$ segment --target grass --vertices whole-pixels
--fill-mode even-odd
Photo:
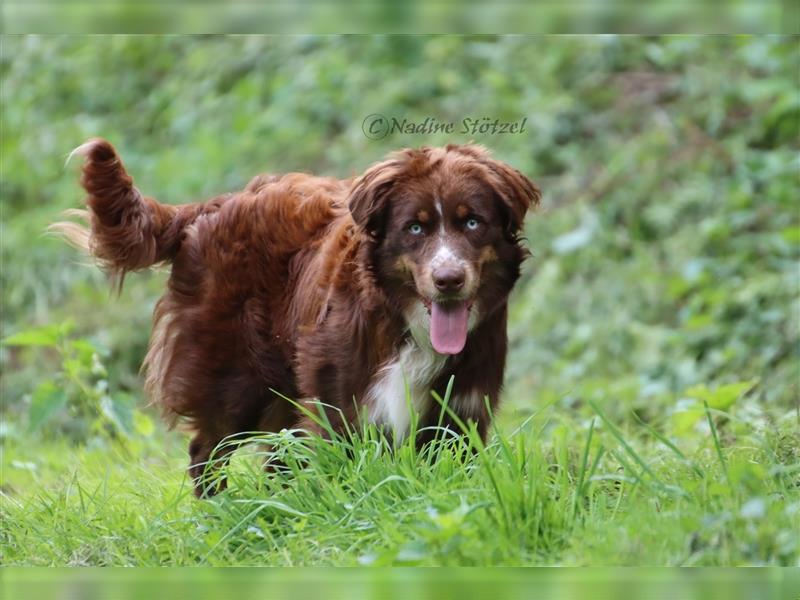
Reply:
[[[288,432],[266,435],[238,451],[229,470],[229,490],[210,500],[195,501],[185,474],[184,452],[178,435],[144,441],[76,449],[54,443],[43,446],[12,444],[5,448],[3,470],[16,485],[38,490],[21,497],[6,488],[3,504],[3,563],[7,565],[537,565],[674,565],[797,564],[800,468],[780,458],[797,450],[796,422],[781,435],[753,428],[734,448],[722,448],[717,441],[715,415],[708,411],[709,434],[690,454],[650,434],[637,440],[623,434],[600,412],[582,428],[568,422],[551,406],[505,432],[496,432],[485,448],[465,461],[458,442],[441,441],[435,452],[418,452],[408,442],[392,451],[372,427],[332,441],[299,438]],[[259,466],[273,454],[286,462],[283,473],[265,474]],[[464,444],[480,446],[480,440],[468,435]]]

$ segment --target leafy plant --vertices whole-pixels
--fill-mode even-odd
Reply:
[[[101,358],[101,350],[87,338],[77,338],[69,336],[75,324],[71,321],[24,330],[1,340],[4,346],[18,348],[37,348],[40,352],[53,351],[58,355],[60,369],[53,375],[42,379],[29,396],[27,428],[30,433],[39,433],[49,428],[62,431],[77,441],[85,441],[94,436],[118,439],[124,439],[135,434],[148,435],[153,432],[153,425],[149,417],[136,409],[132,395],[109,389],[108,374]]]

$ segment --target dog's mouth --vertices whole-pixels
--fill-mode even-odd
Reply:
[[[465,347],[468,330],[469,313],[474,301],[465,299],[459,300],[430,300],[422,297],[422,302],[426,307],[430,316],[430,341],[435,351],[440,354],[447,355],[454,355],[460,353]]]

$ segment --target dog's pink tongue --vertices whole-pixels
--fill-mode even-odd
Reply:
[[[457,354],[463,350],[466,342],[469,310],[466,302],[450,303],[446,305],[434,302],[431,305],[431,316],[430,337],[433,348],[440,354]]]

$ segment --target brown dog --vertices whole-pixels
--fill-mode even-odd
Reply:
[[[167,290],[157,305],[149,350],[144,362],[147,392],[172,420],[184,419],[195,433],[190,445],[191,471],[198,495],[215,491],[204,484],[203,468],[215,446],[225,437],[254,430],[271,431],[295,427],[320,431],[315,422],[282,396],[304,400],[316,399],[336,409],[327,416],[337,430],[363,415],[395,437],[407,435],[410,421],[409,403],[420,419],[419,444],[433,436],[423,428],[436,425],[441,409],[431,398],[431,389],[443,395],[451,375],[455,379],[449,406],[462,421],[474,421],[484,437],[489,423],[485,397],[492,408],[498,403],[505,365],[507,300],[526,254],[518,238],[527,209],[539,201],[539,189],[521,173],[493,159],[478,145],[460,145],[399,151],[351,181],[296,174],[255,177],[243,191],[199,203],[176,206],[161,204],[138,193],[112,145],[96,138],[76,150],[85,156],[82,183],[87,192],[89,231],[71,222],[54,225],[72,242],[91,251],[120,283],[125,273],[160,263],[173,264]],[[442,423],[455,429],[451,416]]]

